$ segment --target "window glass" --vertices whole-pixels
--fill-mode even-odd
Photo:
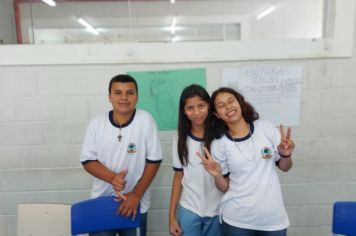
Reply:
[[[7,44],[72,44],[95,43],[152,42],[162,42],[173,43],[199,41],[221,41],[299,39],[315,39],[323,37],[325,17],[324,13],[329,1],[321,0],[204,0],[197,1],[191,0],[151,0],[147,1],[141,0],[122,1],[94,0],[3,0],[1,6],[0,43]]]

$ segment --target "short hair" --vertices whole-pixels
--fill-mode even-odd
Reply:
[[[109,93],[109,94],[111,93],[112,85],[112,84],[116,82],[127,83],[134,83],[136,91],[137,94],[138,92],[138,86],[136,81],[132,76],[125,74],[120,74],[115,76],[110,80],[109,85],[109,89],[108,87]]]

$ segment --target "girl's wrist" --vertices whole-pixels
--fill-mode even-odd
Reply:
[[[292,153],[291,153],[287,155],[281,154],[279,151],[279,156],[283,158],[290,158],[292,155]]]
[[[169,216],[169,221],[174,221],[175,220],[175,216]]]
[[[215,181],[216,180],[224,179],[224,177],[221,172],[219,173],[215,176],[214,177]]]

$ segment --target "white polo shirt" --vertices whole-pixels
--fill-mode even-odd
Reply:
[[[258,120],[251,125],[252,138],[249,134],[245,137],[233,140],[231,136],[227,135],[218,140],[215,140],[212,145],[212,154],[215,159],[220,162],[222,168],[223,174],[229,173],[229,188],[223,197],[220,207],[220,213],[223,221],[233,226],[241,228],[257,230],[270,231],[282,230],[289,226],[289,220],[284,206],[280,184],[276,170],[276,163],[280,158],[277,150],[277,146],[280,142],[280,134],[276,127],[271,123],[266,121]]]
[[[87,129],[80,159],[81,163],[92,160],[97,160],[113,172],[117,173],[125,169],[129,169],[125,179],[127,182],[123,194],[132,191],[141,177],[143,173],[146,162],[155,163],[160,163],[162,159],[161,148],[156,125],[150,114],[144,110],[136,109],[131,119],[120,128],[113,120],[113,111],[98,116],[91,121]],[[91,195],[93,199],[100,196],[114,196],[116,195],[112,185],[95,177],[94,179]],[[141,200],[141,213],[148,212],[150,201],[149,188],[145,193]],[[120,143],[118,137],[121,133],[122,137]]]
[[[187,166],[182,165],[179,159],[177,147],[178,138],[176,134],[173,139],[172,153],[173,161],[173,167],[175,171],[183,171],[182,187],[183,186],[179,204],[183,207],[190,210],[198,215],[202,217],[210,217],[218,215],[219,213],[218,209],[222,194],[216,187],[214,179],[204,168],[199,157],[197,156],[196,152],[202,152],[203,140],[191,135],[187,137],[187,146],[189,153],[188,158],[189,162]]]

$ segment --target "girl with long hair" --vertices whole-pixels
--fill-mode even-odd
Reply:
[[[215,186],[214,178],[206,172],[201,162],[196,156],[197,152],[204,157],[204,145],[208,151],[214,137],[211,121],[212,122],[213,116],[209,108],[210,96],[204,88],[199,85],[192,85],[187,87],[182,91],[179,103],[178,135],[174,137],[172,150],[174,175],[172,187],[169,216],[169,229],[171,234],[176,236],[180,235],[189,236],[220,236],[222,233],[218,219],[218,207],[222,194]],[[176,209],[179,202],[180,207],[178,221],[176,218]]]
[[[225,193],[220,204],[220,217],[224,235],[229,236],[285,236],[289,222],[283,201],[281,189],[277,174],[276,167],[285,172],[292,168],[292,160],[291,156],[295,146],[291,138],[291,128],[286,131],[281,124],[280,131],[271,123],[265,120],[260,120],[258,114],[252,105],[247,102],[241,94],[230,88],[224,87],[213,92],[211,100],[211,108],[217,118],[215,126],[220,133],[222,137],[214,141],[211,147],[211,156],[209,150],[205,149],[207,159],[198,153],[207,171],[214,177],[216,186]]]

